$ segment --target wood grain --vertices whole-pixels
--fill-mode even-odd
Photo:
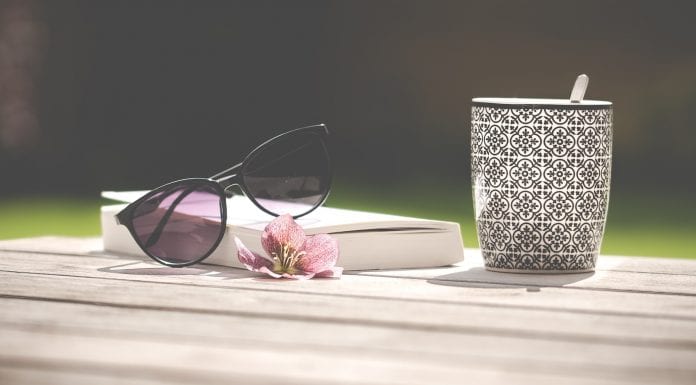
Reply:
[[[597,273],[548,276],[493,273],[483,270],[477,250],[467,250],[466,262],[448,268],[360,272],[335,280],[290,281],[267,279],[243,270],[207,265],[183,269],[166,268],[147,261],[102,254],[96,239],[43,238],[0,242],[0,383],[25,384],[203,383],[372,384],[475,383],[487,384],[514,383],[552,384],[694,383],[696,355],[696,262],[647,258],[601,257]]]
[[[428,279],[439,272],[452,271],[460,267],[426,270],[413,270],[369,272],[346,276],[340,281],[283,282],[267,279],[256,279],[260,275],[237,269],[204,265],[194,268],[176,269],[164,267],[150,262],[94,256],[89,257],[66,255],[33,254],[29,259],[25,253],[5,252],[0,260],[0,270],[7,272],[30,273],[37,275],[59,275],[71,277],[100,278],[112,280],[138,281],[148,283],[156,282],[194,286],[227,288],[231,287],[243,290],[268,290],[280,292],[329,294],[356,299],[371,297],[397,298],[409,301],[426,301],[450,303],[467,303],[494,307],[505,306],[534,307],[555,311],[625,314],[664,318],[689,319],[693,320],[696,316],[696,301],[676,295],[666,295],[647,301],[642,297],[633,294],[647,294],[651,298],[658,294],[629,291],[624,283],[619,281],[620,286],[588,286],[588,279],[593,278],[603,284],[600,271],[593,276],[587,275],[536,276],[494,273],[475,268],[464,273],[475,277],[466,277],[457,273],[442,274],[442,278]],[[645,278],[643,273],[634,273],[630,285],[637,286],[643,281],[667,278],[659,274]],[[346,290],[345,282],[349,279],[358,282]],[[617,284],[617,279],[610,279],[608,284]],[[670,279],[663,289],[674,282]],[[575,282],[585,286],[570,286]],[[600,297],[596,291],[606,291]],[[622,303],[621,307],[616,308],[616,303]]]

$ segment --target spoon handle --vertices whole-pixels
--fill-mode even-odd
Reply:
[[[583,100],[589,81],[589,77],[584,74],[580,74],[577,78],[571,92],[570,99],[571,103],[579,103]]]

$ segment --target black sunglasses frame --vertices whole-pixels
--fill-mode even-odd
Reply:
[[[244,181],[244,169],[255,157],[271,145],[282,139],[297,135],[315,135],[319,138],[326,157],[328,171],[327,180],[328,187],[319,202],[307,211],[293,217],[298,218],[308,214],[324,204],[329,195],[333,176],[327,146],[328,129],[325,124],[318,124],[291,130],[267,140],[258,146],[247,155],[243,161],[208,178],[189,178],[177,180],[158,187],[128,205],[115,216],[117,224],[124,225],[143,252],[157,262],[170,267],[185,267],[201,262],[212,254],[218,247],[224,236],[227,220],[227,207],[225,198],[232,197],[234,194],[230,187],[238,186],[246,197],[252,201],[257,208],[270,215],[277,216],[281,214],[272,212],[261,205],[250,192]],[[203,256],[191,261],[176,263],[164,260],[148,252],[146,247],[140,241],[133,223],[135,209],[141,204],[156,195],[170,190],[177,187],[186,185],[199,187],[204,186],[210,187],[220,196],[221,223],[218,238],[208,251]],[[170,207],[174,207],[179,203],[175,203]]]

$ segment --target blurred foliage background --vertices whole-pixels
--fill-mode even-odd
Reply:
[[[567,97],[576,74],[587,73],[591,79],[587,98],[613,100],[615,130],[612,193],[603,253],[695,257],[696,211],[694,205],[696,150],[696,31],[693,25],[694,3],[685,1],[378,1],[8,1],[0,2],[0,239],[45,234],[98,235],[98,194],[100,190],[148,189],[178,178],[207,175],[239,160],[257,143],[286,129],[324,121],[330,127],[336,182],[329,205],[460,221],[467,246],[475,246],[469,164],[470,99],[476,96]]]

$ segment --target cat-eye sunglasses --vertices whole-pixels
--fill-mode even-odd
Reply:
[[[256,148],[241,162],[208,178],[193,178],[178,180],[156,188],[130,204],[116,215],[117,222],[127,227],[136,242],[145,253],[157,262],[173,267],[189,266],[205,259],[218,247],[225,233],[227,217],[226,198],[232,196],[236,186],[261,210],[274,216],[289,214],[296,218],[307,214],[323,204],[329,194],[331,182],[331,171],[326,141],[328,134],[327,126],[321,124],[295,129],[272,138]]]

